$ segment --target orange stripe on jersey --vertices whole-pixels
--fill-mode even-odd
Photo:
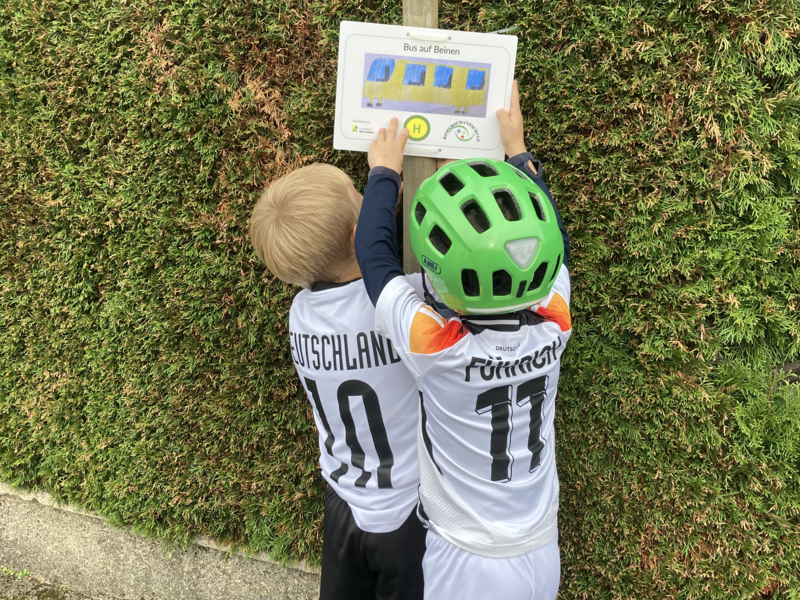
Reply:
[[[555,293],[546,307],[538,306],[536,312],[547,320],[557,323],[562,331],[565,332],[571,329],[571,318],[568,306],[566,302],[558,293]]]
[[[469,332],[463,331],[459,321],[450,321],[446,323],[439,315],[426,308],[421,308],[416,314],[412,323],[410,334],[410,351],[417,354],[432,354],[453,346]]]

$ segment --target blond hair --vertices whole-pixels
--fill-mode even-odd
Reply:
[[[317,163],[295,170],[272,183],[262,194],[253,211],[250,224],[251,241],[258,256],[279,279],[307,288],[320,281],[336,281],[346,270],[353,258],[351,239],[351,232],[358,219],[359,209],[350,191],[350,179],[343,171],[331,165]]]

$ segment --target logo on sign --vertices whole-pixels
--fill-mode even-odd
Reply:
[[[444,133],[443,139],[447,140],[450,135],[460,142],[469,142],[474,139],[476,142],[480,142],[480,134],[476,126],[468,121],[462,120],[451,124]]]
[[[436,274],[441,274],[441,269],[438,263],[430,259],[424,255],[422,255],[422,266]]]
[[[474,137],[474,133],[472,133],[462,126],[457,126],[451,131],[457,139],[464,142],[470,141]]]

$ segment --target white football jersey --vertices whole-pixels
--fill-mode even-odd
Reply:
[[[416,290],[399,276],[386,284],[376,305],[376,330],[393,339],[401,357],[418,382],[422,405],[419,433],[420,487],[421,515],[434,531],[452,543],[471,552],[494,558],[523,555],[549,543],[557,533],[558,486],[553,425],[560,360],[571,333],[569,306],[570,288],[568,270],[562,266],[549,296],[529,310],[507,315],[444,319],[421,301]]]
[[[345,284],[322,284],[325,288],[318,291],[303,290],[294,298],[289,317],[289,326],[292,357],[300,380],[311,403],[318,432],[322,475],[351,509],[356,523],[362,530],[378,533],[394,531],[403,524],[418,501],[417,425],[419,410],[419,396],[414,378],[407,371],[390,339],[375,331],[375,310],[367,294],[362,279]],[[399,278],[409,282],[410,289],[421,281],[420,275]]]

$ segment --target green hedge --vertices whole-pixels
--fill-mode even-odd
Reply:
[[[169,542],[184,543],[199,533],[283,559],[319,559],[323,484],[317,474],[316,431],[291,364],[285,323],[293,289],[280,284],[258,264],[247,242],[247,219],[260,189],[270,180],[304,163],[330,160],[365,182],[365,157],[331,150],[338,24],[343,19],[399,23],[402,3],[339,1],[287,4],[276,0],[142,0],[7,0],[0,8],[0,480],[42,489]],[[530,146],[543,161],[572,240],[573,334],[562,371],[557,417],[564,598],[800,598],[800,401],[797,385],[781,383],[773,368],[800,358],[800,22],[798,1],[546,2],[439,2],[442,28],[483,31],[519,24],[518,68]]]

